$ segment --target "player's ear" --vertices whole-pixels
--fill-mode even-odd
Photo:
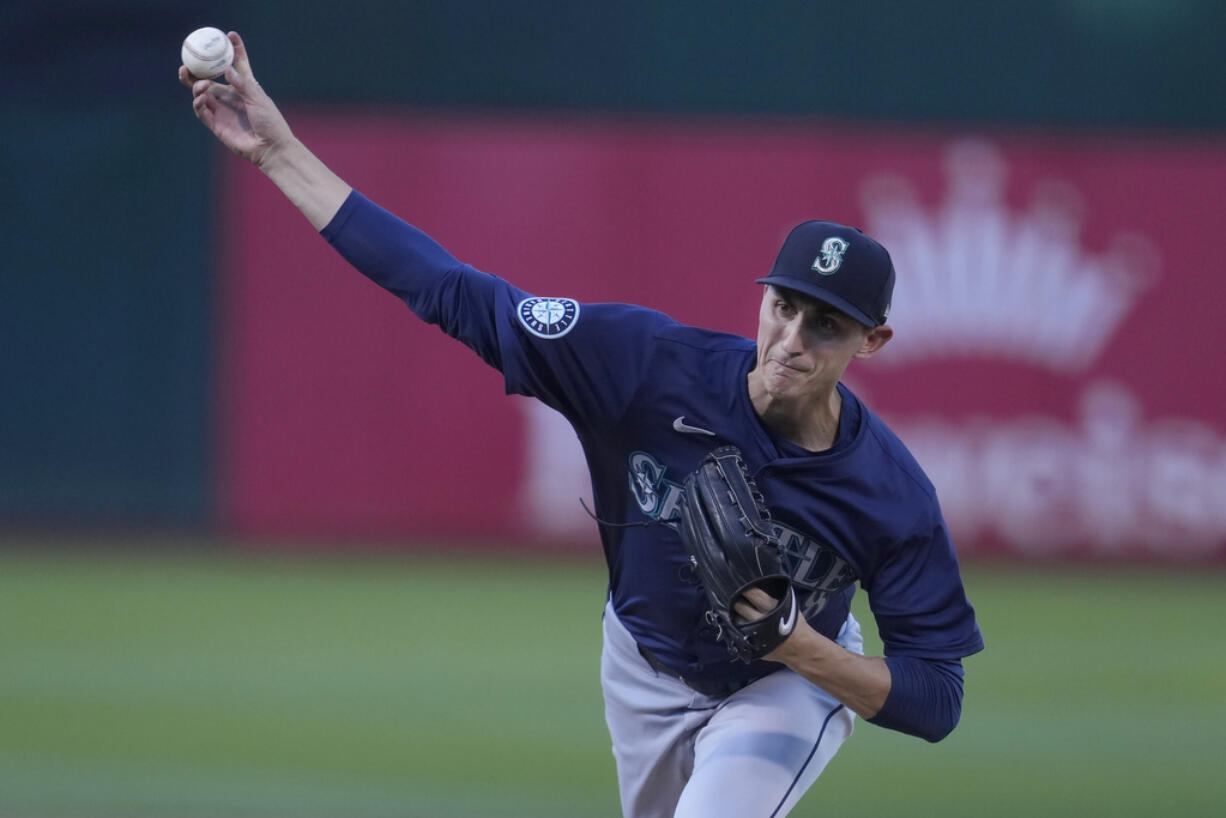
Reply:
[[[865,359],[873,356],[893,337],[894,331],[889,325],[881,325],[870,329],[866,335],[861,347],[853,356],[859,359]]]

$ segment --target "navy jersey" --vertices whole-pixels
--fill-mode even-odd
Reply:
[[[734,663],[704,624],[706,600],[687,574],[688,559],[675,529],[681,482],[709,450],[724,444],[738,445],[768,504],[807,620],[821,633],[834,639],[847,618],[855,582],[865,589],[887,656],[955,660],[982,649],[983,643],[962,586],[955,555],[932,486],[905,447],[876,416],[842,385],[843,409],[836,445],[816,455],[774,437],[761,423],[749,399],[746,378],[756,359],[753,340],[683,325],[658,312],[627,304],[582,304],[567,298],[537,298],[498,278],[461,264],[429,237],[354,193],[322,233],[355,267],[402,298],[415,313],[471,347],[483,360],[503,371],[507,391],[535,397],[562,413],[575,428],[590,467],[596,516],[605,521],[650,525],[600,527],[614,608],[625,627],[658,658],[691,679],[747,680],[777,670],[776,663]]]

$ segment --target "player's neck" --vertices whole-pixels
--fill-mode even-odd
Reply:
[[[765,390],[761,383],[750,377],[748,384],[750,400],[763,424],[774,434],[810,451],[821,452],[832,447],[837,437],[843,398],[836,387],[823,394],[796,398],[774,396]]]

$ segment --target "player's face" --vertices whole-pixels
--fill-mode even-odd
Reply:
[[[756,374],[767,396],[781,400],[825,396],[833,389],[851,360],[862,352],[873,331],[833,307],[790,290],[767,286],[760,309]]]

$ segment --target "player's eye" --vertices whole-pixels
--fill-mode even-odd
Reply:
[[[818,333],[825,337],[833,337],[839,335],[841,331],[841,327],[838,321],[828,314],[822,314],[817,316],[813,323],[813,325]]]

